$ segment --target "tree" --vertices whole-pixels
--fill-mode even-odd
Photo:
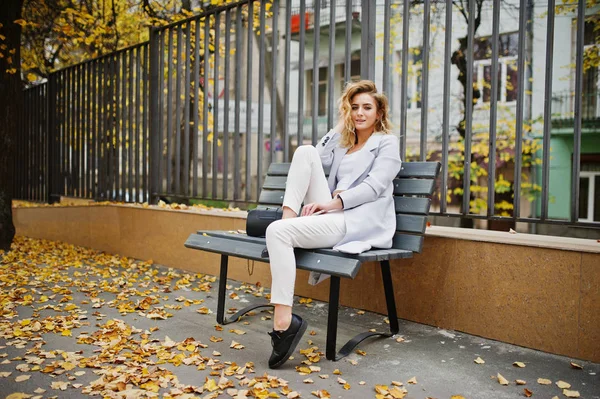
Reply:
[[[11,204],[12,200],[14,165],[14,153],[13,149],[15,137],[18,131],[18,116],[21,112],[23,95],[20,74],[20,46],[21,26],[13,22],[21,18],[22,0],[4,0],[2,6],[3,10],[0,14],[0,249],[9,250],[15,233],[15,229],[12,218]]]

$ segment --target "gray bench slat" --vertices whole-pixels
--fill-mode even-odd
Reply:
[[[267,174],[267,175],[280,176],[287,176],[287,175],[289,171],[290,163],[271,163],[268,169]],[[323,169],[327,177],[329,174],[330,167],[327,167]]]
[[[402,232],[422,234],[425,232],[427,216],[410,215],[398,214],[396,218],[396,231]]]
[[[199,234],[191,234],[186,241],[185,246],[189,248],[227,255],[240,257],[252,260],[265,262],[269,259],[260,257],[265,243],[256,243],[248,241],[235,240],[235,245],[232,245],[232,238],[224,238],[213,235],[207,233],[207,235]],[[361,262],[357,259],[324,254],[301,249],[295,249],[296,264],[298,268],[305,270],[314,271],[347,278],[354,278],[359,270]]]
[[[268,175],[265,179],[265,180],[263,184],[263,190],[267,189],[270,190],[285,190],[287,178],[287,175],[283,176],[276,176]]]
[[[436,178],[438,172],[442,165],[438,162],[403,162],[398,177],[409,178],[428,178],[432,179]]]
[[[395,205],[395,209],[396,213],[427,215],[429,212],[430,205],[432,200],[428,198],[410,197],[406,197],[396,196],[394,198]]]
[[[311,251],[328,255],[357,259],[362,262],[384,260],[391,259],[408,258],[412,257],[412,251],[392,248],[390,249],[376,249],[367,251],[360,254],[350,254],[344,253],[327,248],[321,249],[312,249]],[[264,238],[247,236],[246,234],[233,233],[226,231],[203,231],[201,230],[196,233],[200,235],[205,233],[215,237],[225,238],[245,242],[250,242],[260,244],[263,249],[266,243]]]
[[[284,190],[262,190],[259,199],[259,204],[270,205],[282,205],[285,192]]]
[[[435,187],[435,181],[431,179],[408,179],[402,178],[400,179],[396,179],[393,181],[394,187],[394,195],[423,195],[428,196],[432,195],[433,191]]]
[[[420,253],[422,249],[422,247],[424,236],[396,233],[393,239],[393,248],[402,249]]]

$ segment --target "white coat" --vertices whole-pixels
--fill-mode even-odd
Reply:
[[[345,237],[333,248],[341,252],[357,254],[373,248],[391,248],[393,239],[396,229],[396,219],[393,195],[393,180],[401,169],[401,160],[399,154],[399,141],[397,137],[391,134],[373,133],[361,150],[357,153],[348,189],[339,194],[344,204],[344,215],[346,227]],[[328,182],[329,188],[332,194],[336,187],[336,177],[339,166],[348,149],[339,146],[341,135],[331,129],[320,141],[316,147],[319,154],[324,168],[330,167]]]

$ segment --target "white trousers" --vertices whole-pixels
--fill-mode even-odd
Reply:
[[[345,234],[346,230],[343,210],[332,212],[315,216],[300,217],[279,220],[270,224],[266,231],[266,243],[269,253],[272,278],[271,297],[271,303],[292,306],[296,273],[296,266],[294,248],[329,248],[341,241]],[[298,147],[294,153],[287,180],[283,204],[298,214],[302,203],[325,203],[332,199],[319,155],[315,147],[308,145]]]

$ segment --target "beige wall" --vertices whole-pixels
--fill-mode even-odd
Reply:
[[[505,236],[497,232],[484,242],[480,231],[470,239],[463,234],[460,240],[452,230],[429,229],[423,252],[411,259],[391,262],[399,317],[418,322],[464,332],[562,355],[600,362],[600,247],[594,240],[562,239],[563,249],[553,248],[552,239],[538,236]],[[83,206],[79,207],[15,208],[14,217],[18,235],[61,241],[140,259],[151,259],[160,264],[192,271],[218,275],[219,256],[183,247],[188,235],[200,229],[236,230],[245,227],[244,212],[192,212],[124,206]],[[342,280],[341,304],[386,314],[380,273],[375,263],[366,263],[355,280]],[[229,278],[270,286],[268,264],[257,262],[250,277],[246,260],[230,258]],[[306,284],[307,272],[299,271],[296,290],[299,295],[327,301],[329,282],[313,287]],[[531,245],[519,245],[530,240]],[[374,287],[366,292],[363,287]]]

